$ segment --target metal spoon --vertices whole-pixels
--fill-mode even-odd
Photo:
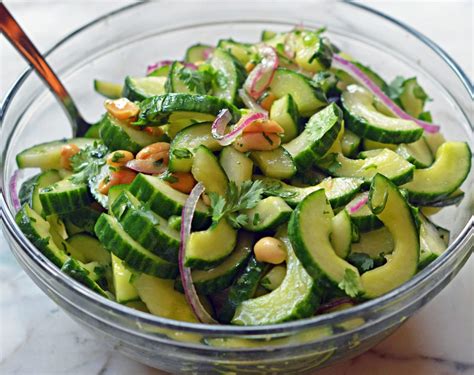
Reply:
[[[2,2],[0,2],[0,30],[12,44],[23,56],[31,65],[40,76],[56,97],[62,106],[70,120],[71,127],[75,136],[83,136],[90,126],[88,122],[84,120],[68,92],[57,76],[31,41],[26,34],[13,17]]]

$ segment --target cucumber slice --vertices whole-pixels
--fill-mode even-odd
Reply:
[[[311,117],[307,123],[303,132],[297,137],[283,146],[289,153],[297,165],[299,169],[306,169],[312,165],[315,159],[323,157],[329,150],[336,140],[341,129],[342,125],[342,112],[338,106],[333,103]]]
[[[467,177],[471,167],[471,152],[467,143],[461,142],[447,142],[440,146],[436,153],[436,157],[434,163],[428,168],[415,170],[413,180],[401,186],[408,191],[410,201],[419,204],[428,205],[429,203],[441,200],[447,197],[457,189],[458,189]]]
[[[205,146],[212,151],[218,151],[222,149],[222,147],[213,137],[211,133],[211,124],[197,124],[188,127],[180,131],[173,140],[170,145],[169,162],[169,170],[173,172],[190,172],[192,167],[195,149],[201,145]]]
[[[261,41],[268,41],[276,37],[277,35],[277,33],[273,31],[267,30],[263,30],[261,34]]]
[[[165,87],[166,93],[179,93],[202,94],[207,94],[209,84],[204,80],[204,76],[198,71],[194,71],[184,66],[176,60],[171,66],[168,74]]]
[[[303,30],[300,32],[291,32],[296,37],[292,39],[295,41],[294,47],[296,51],[295,60],[296,64],[304,70],[310,72],[315,73],[322,70],[326,70],[330,68],[332,60],[332,50],[329,44],[315,32],[311,30]]]
[[[320,108],[327,104],[327,100],[324,94],[320,88],[316,88],[311,85],[310,79],[303,75],[289,69],[283,68],[278,68],[275,72],[273,79],[270,85],[270,90],[278,99],[288,94],[290,94],[294,100],[301,115],[307,117],[312,115]]]
[[[248,216],[248,222],[243,227],[248,230],[254,232],[259,232],[271,230],[288,221],[291,215],[292,209],[282,198],[273,196],[262,199],[257,204],[254,208],[241,211]]]
[[[344,209],[332,218],[332,231],[330,235],[330,240],[333,248],[336,254],[341,258],[346,258],[351,251],[351,247],[353,232],[352,224],[351,219],[348,213]]]
[[[439,208],[451,205],[457,205],[461,202],[464,197],[465,193],[460,189],[458,189],[452,193],[447,197],[433,202],[430,202],[428,207]]]
[[[393,237],[386,227],[382,226],[381,228],[370,231],[364,233],[360,233],[359,241],[352,244],[351,253],[361,253],[366,254],[373,259],[379,259],[388,254],[392,254],[394,247],[394,242]]]
[[[419,235],[415,218],[405,198],[394,184],[388,179],[380,174],[376,174],[371,184],[369,196],[369,207],[377,216],[381,220],[392,235],[394,240],[394,249],[390,256],[390,260],[384,265],[364,273],[361,277],[365,292],[365,297],[370,298],[375,298],[384,294],[396,288],[411,278],[417,271],[419,255]]]
[[[223,290],[230,286],[237,273],[244,267],[252,251],[252,247],[254,242],[254,236],[241,230],[238,235],[236,247],[230,255],[219,265],[209,270],[192,270],[192,279],[197,292],[205,295],[212,294]],[[175,288],[181,292],[183,292],[181,281],[181,279],[176,279]]]
[[[220,154],[219,159],[220,164],[225,172],[229,180],[233,182],[238,186],[239,186],[245,181],[252,179],[253,169],[253,163],[251,159],[245,154],[238,151],[232,146],[228,146],[223,148]]]
[[[207,57],[208,51],[213,51],[213,47],[209,45],[203,44],[198,43],[191,46],[186,50],[184,61],[188,63],[194,63],[207,60],[208,56]]]
[[[84,135],[85,138],[98,139],[100,139],[100,133],[101,121],[97,122],[98,123],[93,124],[89,127]]]
[[[283,242],[287,249],[287,269],[285,277],[278,288],[263,296],[243,301],[237,308],[234,316],[232,320],[232,324],[245,325],[256,325],[273,324],[291,320],[305,318],[313,315],[320,300],[315,281],[308,274],[296,255],[288,238],[286,232],[280,232],[278,236]]]
[[[50,169],[61,169],[60,156],[61,158],[61,150],[64,145],[74,144],[81,149],[93,144],[97,140],[85,138],[74,138],[70,139],[64,139],[57,141],[42,143],[31,147],[19,153],[16,157],[16,161],[19,168],[40,168],[45,170]]]
[[[231,121],[236,122],[240,119],[240,111],[233,105],[226,101],[213,96],[205,95],[196,95],[181,93],[171,93],[152,97],[145,100],[140,103],[140,112],[138,120],[134,125],[156,126],[166,124],[170,122],[170,116],[179,112],[194,112],[216,116],[223,109],[229,109],[233,117]]]
[[[122,95],[123,86],[120,84],[98,80],[95,79],[93,82],[94,82],[94,90],[98,93],[107,98],[112,99],[117,99],[121,97]]]
[[[360,232],[365,232],[372,231],[375,229],[381,228],[384,225],[370,209],[367,203],[352,213],[351,207],[358,204],[358,202],[368,196],[368,192],[364,192],[355,196],[353,200],[347,204],[346,209],[350,216],[352,221],[356,226]]]
[[[65,179],[43,188],[39,192],[39,198],[45,215],[70,213],[90,204],[92,200],[89,193],[87,185],[83,183],[76,184],[70,179]]]
[[[227,176],[214,155],[206,146],[202,145],[195,150],[191,172],[196,181],[203,183],[204,186],[207,193],[216,193],[222,196],[225,196],[228,184],[228,180]]]
[[[123,91],[122,95],[132,101],[141,101],[152,96],[161,95],[165,94],[165,88],[166,78],[158,76],[138,77],[133,77],[127,76],[125,79],[125,83],[123,87]]]
[[[93,237],[87,234],[76,234],[67,239],[68,249],[72,257],[84,263],[95,262],[104,265],[111,265],[111,256],[110,254],[95,237]]]
[[[49,231],[50,229],[50,224],[26,204],[18,211],[15,217],[16,222],[29,241],[30,241],[51,261],[60,268],[68,258],[67,254],[55,244]]]
[[[421,86],[418,83],[416,77],[413,77],[405,80],[401,77],[398,77],[394,80],[399,82],[392,82],[391,86],[395,85],[401,88],[400,93],[397,98],[391,98],[396,100],[407,113],[416,118],[423,112],[424,105],[428,99],[428,96]]]
[[[230,103],[239,103],[240,99],[238,95],[238,91],[242,86],[245,80],[246,74],[245,70],[241,63],[232,55],[223,49],[221,48],[216,48],[213,52],[210,64],[217,73],[217,78],[213,86],[213,95]]]
[[[266,177],[256,176],[256,178],[262,180],[265,186],[266,190],[264,194],[270,194],[280,195],[290,206],[294,207],[304,199],[308,195],[316,190],[325,189],[327,197],[333,208],[337,208],[344,205],[349,202],[360,189],[364,180],[353,178],[334,178],[328,177],[319,184],[313,186],[301,187],[289,185],[277,179],[268,178]]]
[[[273,103],[270,110],[270,119],[276,121],[284,130],[284,134],[282,138],[282,143],[286,143],[292,140],[298,135],[299,131],[299,121],[300,123],[298,108],[295,102],[290,94],[287,94],[276,100]]]
[[[154,70],[147,74],[147,76],[156,77],[167,77],[169,72],[170,66],[171,65],[164,65],[160,67],[155,69]]]
[[[436,153],[438,149],[442,144],[446,142],[446,140],[444,136],[439,132],[437,133],[426,133],[424,136],[427,143],[433,155],[436,155]]]
[[[61,217],[64,222],[67,232],[69,236],[80,233],[85,232],[85,233],[94,234],[94,227],[97,220],[100,215],[100,212],[93,208],[89,206],[85,206],[78,210],[65,214],[61,215]]]
[[[377,142],[369,139],[363,139],[363,149],[366,150],[385,149],[383,148],[389,149],[393,151],[396,151],[398,145],[394,144]]]
[[[117,150],[127,150],[133,153],[137,153],[144,147],[148,145],[162,140],[162,137],[153,136],[146,132],[132,127],[106,114],[101,121],[100,136],[105,145],[112,151]]]
[[[412,143],[406,144],[401,144],[397,147],[396,152],[400,155],[406,160],[413,164],[418,168],[427,168],[432,164],[434,159],[430,149],[428,146],[424,137]]]
[[[206,123],[211,123],[215,120],[215,116],[209,114],[194,112],[174,112],[169,118],[169,122],[166,127],[166,132],[168,136],[173,140],[179,132],[184,129],[192,125]]]
[[[192,232],[186,245],[185,260],[185,266],[198,269],[208,269],[222,262],[233,250],[236,244],[237,238],[237,231],[229,225],[226,219],[221,219],[218,224],[206,230],[197,232]]]
[[[286,271],[286,266],[282,265],[277,265],[272,268],[262,279],[260,282],[261,286],[268,291],[272,291],[276,289],[280,286],[284,279],[286,275],[287,269]]]
[[[166,280],[142,274],[134,280],[133,284],[135,287],[141,299],[146,305],[148,309],[152,314],[165,318],[182,321],[197,323],[198,321],[188,304],[184,295],[173,289],[173,280]]]
[[[244,301],[252,298],[259,284],[261,278],[267,268],[265,264],[256,260],[254,256],[251,256],[245,268],[240,276],[235,280],[233,285],[230,288],[227,296],[222,307],[218,313],[219,320],[223,323],[229,323],[233,318],[236,308]]]
[[[341,154],[331,154],[324,158],[315,162],[319,167],[333,176],[342,177],[350,177],[363,179],[365,184],[369,184],[375,175],[379,173],[385,176],[391,180],[397,185],[402,184],[412,179],[415,167],[393,151],[384,149],[375,155],[362,160],[356,160],[347,158]]]
[[[142,247],[139,243],[135,241],[127,234],[114,217],[106,214],[102,214],[97,221],[95,228],[95,233],[105,248],[124,261],[130,267],[140,272],[163,278],[172,278],[176,277],[178,270],[177,265],[169,262],[161,258]]]
[[[51,185],[61,180],[59,173],[55,170],[49,170],[36,175],[35,175],[29,179],[24,182],[21,187],[18,195],[21,205],[27,204],[38,214],[42,215],[43,209],[39,196],[39,191],[43,188]]]
[[[423,133],[423,129],[414,122],[410,120],[405,120],[397,118],[389,117],[377,111],[373,104],[373,97],[368,91],[357,85],[350,85],[343,93],[341,97],[343,107],[346,126],[355,133],[360,136],[376,141],[396,144],[403,143],[410,143],[419,139]]]
[[[328,279],[336,288],[344,279],[349,270],[355,276],[354,285],[360,292],[363,289],[360,283],[359,270],[337,255],[330,241],[330,236],[332,229],[332,223],[334,215],[331,207],[325,195],[325,190],[318,190],[307,196],[294,210],[288,226],[288,234],[296,254],[306,270],[316,282],[323,276]]]
[[[244,66],[256,55],[256,50],[253,44],[237,42],[231,39],[227,39],[223,40],[219,40],[217,47],[220,49],[228,52],[234,57]]]
[[[110,210],[111,207],[114,201],[120,196],[123,191],[128,191],[130,184],[118,184],[120,185],[115,185],[110,188],[108,194],[108,209]]]
[[[342,152],[344,156],[349,157],[354,156],[359,148],[361,142],[361,138],[359,136],[347,129],[346,129],[343,134],[341,141],[341,146]]]
[[[168,184],[157,177],[142,174],[138,174],[132,183],[129,188],[129,192],[135,196],[139,201],[144,202],[158,215],[167,219],[173,215],[181,215],[183,209],[188,195],[180,192],[172,188]],[[208,207],[201,201],[199,201],[194,215],[193,224],[196,228],[201,228],[208,224]]]
[[[106,298],[110,298],[109,295],[95,280],[96,276],[94,270],[92,270],[96,267],[88,267],[88,265],[84,265],[72,258],[68,258],[61,267],[61,271],[92,290]]]
[[[281,179],[291,178],[296,172],[296,167],[290,154],[284,147],[280,147],[270,151],[254,151],[250,153],[250,157],[264,174],[266,176]]]
[[[131,282],[133,275],[127,268],[124,264],[122,260],[112,254],[111,258],[112,262],[113,279],[113,283],[115,292],[115,298],[118,303],[126,304],[126,303],[134,301],[139,301],[140,299],[138,292],[135,287]]]
[[[114,217],[118,219],[122,227],[128,235],[145,248],[166,260],[175,263],[178,261],[178,254],[180,239],[179,232],[169,227],[167,220],[159,216],[143,205],[128,191],[123,191],[112,204],[110,210]]]
[[[427,218],[422,215],[419,215],[420,223],[420,260],[418,268],[421,269],[425,268],[426,266],[438,257],[445,251],[448,245],[442,237],[440,233],[434,224],[430,222]]]

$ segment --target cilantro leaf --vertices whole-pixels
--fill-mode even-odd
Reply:
[[[359,279],[359,275],[353,270],[346,267],[343,279],[338,285],[338,287],[342,290],[349,296],[353,298],[357,297],[361,292]]]
[[[184,67],[178,71],[178,75],[179,79],[183,82],[190,91],[195,93],[202,94],[206,94],[208,91],[204,77],[199,71],[191,69]]]
[[[108,152],[108,148],[103,144],[99,142],[94,142],[93,144],[86,147],[70,158],[70,163],[74,173],[70,178],[73,183],[81,183],[86,182],[93,177],[98,175],[101,168],[105,163],[105,157]]]
[[[375,263],[373,259],[367,254],[363,253],[359,253],[355,252],[356,253],[352,253],[347,257],[347,261],[353,265],[358,269],[361,274],[375,267]]]
[[[265,187],[264,194],[267,196],[275,196],[280,197],[284,199],[286,198],[290,198],[295,197],[297,193],[293,191],[286,190],[283,188],[283,184],[279,181],[275,180],[276,181],[267,181],[264,183]]]
[[[264,191],[263,183],[259,180],[255,181],[246,180],[239,188],[234,182],[230,182],[227,188],[225,197],[213,192],[208,194],[211,203],[210,208],[213,224],[214,227],[221,219],[226,218],[233,227],[237,229],[248,223],[248,215],[239,212],[239,211],[255,207],[262,198]]]

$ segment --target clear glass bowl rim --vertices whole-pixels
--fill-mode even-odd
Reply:
[[[6,192],[3,188],[0,197],[0,215],[6,228],[28,256],[32,258],[39,267],[53,278],[81,297],[95,303],[99,306],[127,318],[138,319],[143,323],[160,327],[202,334],[209,333],[227,335],[238,335],[242,334],[257,335],[263,334],[268,335],[310,328],[327,324],[333,324],[348,319],[355,318],[375,309],[379,309],[393,301],[396,297],[400,298],[409,293],[420,283],[434,276],[442,268],[444,263],[457,255],[457,250],[468,238],[474,234],[474,218],[470,219],[457,237],[450,245],[443,255],[406,283],[381,297],[366,302],[347,310],[279,324],[247,327],[224,325],[213,325],[183,322],[159,317],[132,309],[100,296],[81,284],[69,278],[43,256],[24,236],[15,223],[14,216],[7,206]],[[430,39],[410,26],[366,5],[345,1],[346,5],[352,6],[373,14],[399,27],[421,41],[434,51],[454,72],[461,81],[471,98],[474,98],[474,90],[467,75],[463,70],[443,49]],[[145,4],[140,1],[112,11],[86,24],[63,38],[45,53],[45,57],[79,33],[111,16]],[[10,102],[33,69],[28,68],[19,77],[8,92],[0,106],[0,130]],[[470,129],[474,128],[472,121],[468,118]],[[4,172],[2,167],[1,174]]]

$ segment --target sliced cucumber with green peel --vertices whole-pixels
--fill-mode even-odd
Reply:
[[[296,43],[295,43],[294,47],[296,51],[295,58],[294,58],[297,65],[306,71],[314,73],[323,70],[329,69],[331,65],[333,52],[329,44],[326,42],[325,38],[323,38],[314,31],[310,30],[303,30],[299,33],[295,31],[291,32],[296,36],[294,39]]]
[[[287,267],[285,277],[279,286],[271,292],[263,296],[251,299],[245,300],[237,307],[231,323],[241,325],[258,325],[273,324],[291,320],[305,318],[313,315],[320,301],[319,293],[317,290],[317,282],[312,279],[305,269],[295,253],[285,231],[278,233],[277,237],[284,243],[287,250]]]
[[[96,123],[90,125],[92,126],[89,127],[84,135],[85,138],[96,139],[100,139],[100,132],[101,122],[100,120]]]
[[[360,234],[359,241],[352,244],[351,253],[360,253],[367,254],[370,258],[375,259],[380,259],[384,255],[391,254],[394,248],[394,242],[393,237],[386,227],[382,226],[381,228],[366,232]]]
[[[420,228],[420,256],[419,269],[423,269],[430,263],[441,255],[445,251],[447,247],[447,243],[443,239],[436,226],[432,223],[425,217],[422,215],[418,215],[421,223]]]
[[[207,123],[205,124],[198,124],[190,126],[180,131],[175,137],[171,143],[169,157],[169,169],[173,172],[190,172],[192,167],[195,149],[201,145],[205,146],[212,151],[218,151],[222,149],[222,147],[211,134],[211,124]]]
[[[277,35],[277,33],[273,31],[269,30],[263,30],[261,34],[261,41],[268,41],[276,37]]]
[[[412,143],[398,145],[396,152],[400,155],[406,160],[413,164],[418,168],[427,168],[433,163],[434,159],[430,149],[428,146],[424,137],[421,137],[420,139]]]
[[[330,236],[331,243],[334,250],[337,255],[341,258],[346,258],[351,251],[351,246],[353,234],[353,231],[351,219],[348,213],[344,209],[332,218],[332,230]]]
[[[350,85],[343,93],[341,97],[344,111],[344,117],[347,128],[351,130],[359,136],[380,142],[384,142],[396,144],[403,143],[410,143],[419,139],[423,133],[423,129],[414,122],[410,120],[406,120],[387,116],[377,111],[373,104],[373,97],[368,91],[357,85]]]
[[[88,269],[87,265],[84,265],[72,258],[68,258],[61,267],[61,271],[92,290],[106,298],[110,298],[109,294],[95,281],[96,274],[95,276],[93,270]]]
[[[314,163],[315,159],[323,157],[330,149],[336,140],[341,129],[342,125],[342,112],[338,106],[333,103],[311,117],[308,121],[303,132],[297,137],[283,146],[289,153],[298,167],[302,169],[306,169]]]
[[[436,153],[436,157],[434,163],[428,168],[415,170],[412,180],[401,187],[408,191],[410,201],[415,203],[424,205],[441,200],[447,197],[457,189],[458,189],[467,177],[471,167],[471,152],[467,143],[461,142],[446,142],[440,146]]]
[[[139,200],[146,203],[155,213],[167,219],[173,215],[181,215],[183,209],[188,195],[180,192],[172,188],[168,184],[157,177],[142,174],[138,174],[132,183],[129,188],[129,192],[135,196]],[[197,229],[202,228],[209,222],[208,215],[208,207],[201,201],[199,201],[194,214],[193,224]]]
[[[276,122],[284,129],[284,133],[282,139],[282,143],[287,143],[296,137],[299,133],[299,124],[300,120],[299,115],[298,108],[290,93],[276,100],[273,103],[270,110],[270,119]]]
[[[228,179],[226,174],[214,155],[206,146],[202,145],[195,150],[192,168],[191,167],[191,172],[196,181],[203,183],[206,193],[216,193],[222,196],[225,196],[228,184]]]
[[[386,143],[379,142],[368,139],[363,139],[362,145],[362,149],[367,150],[384,149],[385,148],[389,149],[395,152],[398,146],[399,145],[394,144]]]
[[[117,99],[121,97],[122,96],[123,86],[122,84],[114,83],[95,79],[93,82],[94,84],[94,90],[98,93],[107,98],[112,99]]]
[[[207,57],[208,51],[209,51],[213,49],[213,47],[209,45],[199,43],[191,46],[186,50],[184,61],[188,63],[194,63],[207,60],[208,56]]]
[[[361,280],[364,287],[365,292],[364,296],[368,298],[375,298],[384,294],[396,288],[408,280],[417,272],[419,255],[419,233],[417,227],[416,220],[408,203],[397,187],[389,179],[378,173],[374,178],[371,184],[369,196],[369,207],[383,223],[392,235],[394,240],[394,249],[390,256],[390,261],[381,266],[366,272],[361,276]]]
[[[392,97],[395,101],[399,103],[404,110],[410,115],[416,118],[423,112],[424,105],[429,98],[423,88],[418,84],[416,76],[408,79],[404,79],[401,77],[397,77],[391,84],[391,86],[396,86],[400,88],[399,92],[397,97]]]
[[[349,263],[337,255],[330,241],[330,236],[332,229],[332,224],[334,215],[331,207],[326,197],[324,190],[317,190],[306,197],[294,210],[288,226],[288,234],[296,254],[306,270],[316,282],[323,277],[330,281],[336,287],[344,280],[349,271],[354,277],[354,286],[360,293],[362,290],[362,286],[360,282],[359,271]]]
[[[312,86],[309,78],[301,74],[286,68],[278,68],[275,72],[274,76],[269,88],[272,93],[278,98],[280,98],[288,94],[291,95],[295,102],[301,115],[308,117],[314,114],[316,110],[326,105],[328,101],[320,88],[316,88]]]
[[[146,305],[150,313],[165,318],[182,321],[198,323],[198,321],[186,300],[184,295],[175,290],[174,289],[174,281],[142,274],[133,281],[133,284],[137,291],[140,298]]]
[[[204,231],[192,232],[187,242],[185,254],[185,266],[197,269],[208,269],[213,267],[222,262],[233,250],[236,244],[237,238],[237,231],[229,225],[226,219],[221,219],[217,224]]]
[[[353,223],[357,226],[358,230],[362,232],[367,232],[382,227],[383,223],[378,219],[376,215],[372,213],[367,203],[364,204],[360,207],[354,210],[353,207],[355,206],[359,206],[359,202],[363,199],[367,199],[369,193],[366,192],[356,195],[352,201],[348,203],[345,209],[349,214]]]
[[[262,199],[257,204],[254,208],[241,211],[248,216],[248,222],[242,226],[248,230],[254,232],[259,232],[271,230],[288,221],[291,215],[292,209],[282,198],[273,196]]]
[[[218,312],[218,318],[221,323],[229,323],[234,316],[236,308],[244,301],[252,298],[267,267],[264,263],[256,260],[254,256],[251,256],[246,265],[242,273],[234,282],[230,289],[222,307]]]
[[[214,83],[212,91],[214,96],[220,99],[222,99],[230,103],[238,103],[241,101],[238,95],[238,91],[242,86],[245,80],[246,76],[245,68],[242,65],[233,55],[221,48],[216,48],[213,52],[210,64],[217,73],[217,78]]]
[[[141,101],[152,96],[161,95],[165,94],[165,90],[166,78],[157,76],[139,77],[133,77],[127,76],[123,87],[123,91],[122,95],[132,101]]]
[[[434,207],[439,208],[451,205],[457,205],[461,202],[464,197],[465,193],[460,189],[458,189],[446,197],[436,201],[432,202],[429,203],[428,207]]]
[[[170,67],[167,78],[165,88],[166,93],[178,93],[201,94],[207,94],[209,86],[205,80],[203,75],[198,71],[192,70],[181,63],[175,60]],[[162,94],[165,92],[159,93]]]
[[[54,169],[58,170],[62,168],[60,160],[61,160],[61,153],[62,147],[69,144],[73,144],[77,146],[81,149],[83,149],[90,145],[93,145],[96,140],[87,138],[72,138],[70,139],[64,139],[57,141],[42,143],[31,147],[17,154],[16,161],[19,168],[40,168],[45,170],[50,169]]]
[[[144,205],[128,191],[123,191],[111,205],[110,211],[118,220],[127,234],[144,247],[162,258],[173,263],[177,263],[179,246],[180,241],[179,232],[170,227],[167,220],[153,212]]]
[[[398,185],[402,184],[412,179],[415,167],[393,151],[384,149],[373,156],[365,159],[360,159],[356,160],[347,158],[341,154],[331,154],[322,159],[317,161],[317,166],[332,175],[339,177],[347,177],[360,178],[364,180],[365,184],[369,184],[374,176],[379,173],[385,176]]]
[[[127,268],[121,259],[120,259],[113,254],[111,256],[112,264],[113,282],[115,294],[115,298],[118,303],[125,304],[129,302],[135,301],[139,301],[140,299],[138,292],[132,282],[133,273]]]
[[[71,236],[75,234],[82,233],[94,234],[94,227],[97,220],[100,215],[100,212],[90,206],[85,206],[76,211],[61,215],[61,219],[63,220],[68,234]]]
[[[21,205],[27,204],[38,214],[42,215],[43,209],[39,195],[40,190],[45,187],[49,186],[61,180],[59,173],[55,170],[49,170],[35,175],[27,180],[23,183],[18,194],[19,199]]]
[[[63,179],[39,190],[39,198],[45,215],[58,214],[66,214],[79,209],[90,204],[92,201],[87,185],[83,183],[75,183],[70,179]]]
[[[229,180],[233,182],[238,186],[239,186],[245,181],[252,179],[253,169],[253,163],[251,159],[245,154],[238,151],[232,146],[227,146],[222,149],[219,156],[219,161]]]
[[[288,152],[282,147],[280,147],[270,151],[253,151],[250,153],[250,157],[263,173],[265,176],[275,178],[284,179],[292,177],[296,172],[296,166],[289,152]]]
[[[130,126],[106,114],[101,121],[100,136],[105,145],[112,151],[117,150],[126,150],[135,154],[148,145],[162,140],[162,137],[153,136],[146,132]]]
[[[106,214],[102,214],[97,221],[95,228],[95,233],[105,248],[121,259],[130,267],[140,272],[163,278],[175,278],[178,272],[178,266],[159,257],[143,247],[129,236],[121,226],[116,218]]]
[[[351,157],[354,156],[359,148],[361,142],[361,138],[350,130],[346,129],[342,137],[341,142],[341,148],[343,155],[347,157]]]
[[[247,43],[243,43],[237,42],[231,39],[224,39],[218,41],[217,47],[228,52],[240,62],[244,66],[255,56],[256,52],[254,45]]]
[[[254,237],[252,234],[242,231],[240,231],[238,235],[236,246],[232,253],[221,263],[212,269],[206,270],[192,270],[192,279],[197,292],[205,295],[212,294],[223,290],[230,286],[238,272],[244,267],[252,251],[252,247],[254,242]],[[175,285],[176,289],[183,292],[181,281],[181,279],[177,279],[177,283]]]
[[[130,184],[118,184],[120,185],[115,185],[110,188],[108,194],[108,209],[110,210],[111,207],[114,201],[120,196],[123,191],[128,191]]]
[[[269,291],[273,291],[279,287],[283,281],[286,275],[287,270],[285,265],[276,265],[261,279],[260,284],[263,288]]]
[[[68,251],[70,251],[72,257],[84,263],[95,262],[104,265],[111,265],[111,258],[110,254],[95,237],[93,237],[90,235],[81,233],[73,235],[66,240],[68,247]]]
[[[216,116],[223,109],[229,109],[232,115],[232,121],[237,122],[240,118],[240,111],[233,105],[226,101],[210,95],[195,95],[183,93],[173,93],[156,96],[146,99],[139,104],[140,108],[140,113],[137,121],[133,125],[155,126],[164,125],[170,122],[170,117],[174,114],[181,112],[194,112]]]

